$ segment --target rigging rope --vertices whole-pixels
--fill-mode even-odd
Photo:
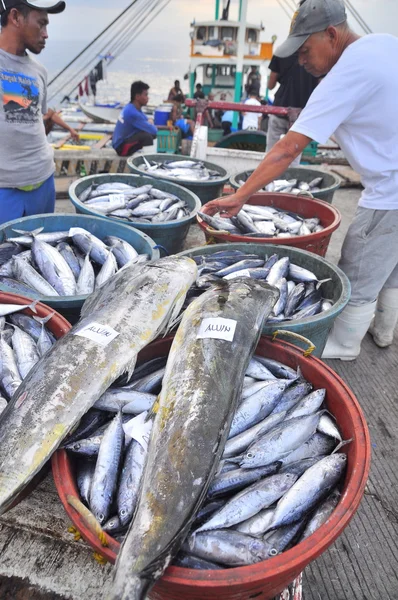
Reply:
[[[71,66],[92,46],[115,24],[135,5],[138,0],[133,0],[128,7],[121,12],[116,19],[115,19],[99,34],[71,61],[48,83],[48,87],[53,83]]]
[[[88,72],[96,61],[98,61],[98,56],[108,51],[109,45],[112,39],[114,41],[120,39],[131,26],[132,25],[131,20],[136,26],[136,18],[142,16],[143,12],[149,7],[150,3],[161,1],[159,0],[150,0],[145,4],[137,8],[128,23],[123,24],[116,33],[110,30],[106,31],[111,33],[111,38],[95,53],[94,57],[92,57],[76,72],[68,80],[61,83],[61,87],[51,94],[50,100],[62,91],[66,86],[74,84],[72,89],[67,93],[68,97],[78,87],[81,82],[81,78],[83,74]]]

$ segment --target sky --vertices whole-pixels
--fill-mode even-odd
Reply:
[[[115,67],[122,67],[130,58],[160,60],[188,60],[190,22],[214,18],[214,0],[172,0],[165,9],[132,44],[126,52],[115,63]],[[67,0],[67,10],[60,15],[50,16],[49,39],[47,49],[41,54],[40,59],[51,71],[65,64],[129,4],[129,0],[85,0]],[[350,0],[374,32],[385,32],[398,35],[398,0]],[[265,27],[263,34],[263,41],[268,41],[275,33],[281,42],[288,33],[289,19],[276,0],[248,0],[248,20],[256,22],[262,21]],[[232,0],[230,14],[233,19],[237,19],[238,0]],[[279,0],[283,4],[294,5],[294,0]],[[358,26],[351,19],[353,27],[359,31]]]

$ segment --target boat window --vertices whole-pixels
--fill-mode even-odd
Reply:
[[[206,68],[206,76],[207,78],[211,78],[212,76],[212,66],[210,65],[209,64]],[[215,66],[215,73],[217,76],[218,69],[219,68]]]
[[[212,26],[208,28],[208,39],[211,40],[217,40],[218,38],[218,27],[217,27]]]
[[[222,27],[221,30],[221,39],[224,41],[233,41],[235,37],[235,29],[231,27]]]
[[[250,42],[257,42],[257,31],[254,29],[249,28],[248,30],[247,28],[247,41]]]
[[[196,39],[198,40],[202,40],[202,41],[206,39],[206,27],[204,26],[200,26],[202,27],[198,27],[196,34]]]

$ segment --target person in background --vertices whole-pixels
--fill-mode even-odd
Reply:
[[[288,57],[299,51],[299,63],[316,78],[324,76],[290,130],[272,149],[242,187],[228,198],[219,198],[206,204],[206,212],[211,215],[218,212],[225,217],[235,216],[251,196],[273,180],[278,179],[312,139],[324,145],[333,133],[351,166],[360,174],[364,189],[356,212],[344,239],[339,266],[349,278],[351,285],[351,296],[348,304],[335,320],[321,358],[353,360],[359,356],[362,341],[368,330],[377,346],[386,347],[392,344],[398,316],[398,121],[395,115],[398,92],[398,77],[392,77],[398,62],[398,38],[387,34],[373,34],[360,37],[348,25],[344,0],[303,0],[296,12],[289,37],[275,53],[281,57]]]
[[[243,113],[242,130],[256,130],[260,129],[261,121],[262,117],[262,113],[247,112]],[[243,103],[246,105],[257,106],[261,106],[261,103],[258,98],[257,91],[257,87],[249,88],[248,95],[248,99]]]
[[[43,118],[45,130],[47,136],[53,129],[54,125],[57,125],[63,129],[69,132],[71,137],[74,142],[79,142],[79,135],[77,131],[70,126],[60,117],[59,113],[54,110],[49,108],[47,112]]]
[[[261,80],[261,76],[256,66],[252,66],[247,78],[245,89],[248,99],[250,95],[249,92],[254,90],[255,96],[259,97],[260,95]]]
[[[47,27],[49,22],[48,14],[62,13],[66,6],[64,1],[22,0],[0,0],[0,141],[0,223],[30,215],[54,212],[55,202],[55,192],[54,175],[55,168],[53,150],[48,143],[43,125],[43,115],[47,113],[47,70],[30,55],[38,55],[45,47],[48,38]]]
[[[271,72],[268,83],[268,89],[273,90],[278,82],[280,85],[275,95],[274,106],[298,108],[303,109],[306,105],[319,80],[304,69],[298,62],[298,54],[296,51],[292,56],[284,58],[273,56],[269,66]],[[286,134],[291,126],[288,117],[280,117],[276,115],[269,115],[268,119],[267,142],[266,152],[269,152],[274,145],[280,140],[281,136]],[[294,167],[299,165],[301,160],[301,153],[293,162],[291,166]]]
[[[231,110],[229,111],[225,111],[222,116],[221,120],[221,124],[223,131],[223,135],[225,136],[230,134],[233,121],[233,111]]]
[[[197,85],[196,83],[196,90],[193,97],[195,98],[193,99],[204,99],[205,97],[205,95],[203,91],[202,86],[199,82]]]
[[[151,146],[157,135],[157,129],[153,124],[153,120],[148,118],[142,111],[142,108],[148,104],[149,99],[148,95],[149,85],[141,81],[136,81],[131,86],[131,100],[122,110],[115,127],[112,141],[112,145],[119,156],[128,156],[145,146]]]
[[[185,101],[185,98],[181,89],[179,80],[175,80],[174,85],[174,87],[170,89],[167,102],[172,102],[177,98],[175,97],[183,95],[183,101]]]
[[[174,100],[173,107],[170,116],[172,123],[181,130],[183,139],[193,136],[195,124],[191,119],[186,119],[183,114],[182,106],[185,99],[182,93],[176,96]]]

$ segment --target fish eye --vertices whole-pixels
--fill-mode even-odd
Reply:
[[[252,453],[250,452],[246,454],[247,458],[252,459],[250,458],[254,458],[255,455]]]
[[[120,512],[121,516],[126,516],[127,512],[126,509],[122,509]]]
[[[105,519],[105,515],[101,513],[101,514],[98,515],[98,519],[100,523],[103,523]]]
[[[278,552],[276,548],[272,548],[269,553],[271,557],[272,556],[276,556],[278,553]]]

